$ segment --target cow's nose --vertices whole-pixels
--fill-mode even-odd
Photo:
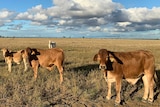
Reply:
[[[99,68],[102,69],[106,69],[106,66],[104,65],[100,65]]]

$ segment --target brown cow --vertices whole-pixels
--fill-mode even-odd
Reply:
[[[100,63],[99,68],[104,71],[104,76],[108,84],[108,94],[106,97],[109,101],[111,98],[111,84],[112,82],[116,82],[116,94],[115,104],[120,104],[121,100],[120,96],[121,86],[122,79],[126,79],[129,83],[134,84],[142,77],[142,78],[144,85],[144,94],[142,100],[144,102],[146,102],[148,100],[149,103],[152,103],[154,99],[154,87],[155,83],[154,81],[155,69],[154,71],[155,65],[155,60],[153,55],[148,51],[140,50],[141,51],[129,52],[112,52],[105,49],[100,49],[98,53],[98,54],[95,55],[93,59],[95,61],[99,61]]]
[[[22,53],[24,52],[24,50],[20,50],[16,52],[9,51],[8,49],[4,48],[2,48],[1,51],[3,52],[3,56],[5,60],[5,61],[8,65],[8,71],[11,72],[12,70],[12,68],[11,67],[13,62],[17,63],[15,64],[21,64],[19,63],[23,61],[21,60],[23,60],[25,68],[24,67],[24,71],[26,71],[28,67],[27,64],[27,62],[24,57]]]
[[[63,50],[59,48],[54,48],[43,50],[45,49],[41,49],[29,48],[30,47],[26,48],[24,55],[26,56],[26,59],[27,57],[30,64],[33,69],[34,73],[34,77],[35,79],[37,78],[37,74],[39,66],[41,66],[49,70],[50,72],[53,68],[53,64],[54,65],[58,68],[60,75],[60,85],[63,81],[63,68],[64,54]]]

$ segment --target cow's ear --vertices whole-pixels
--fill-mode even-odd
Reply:
[[[37,52],[33,51],[32,50],[31,55],[36,55],[36,53]]]
[[[115,59],[113,55],[109,53],[109,59],[112,63],[113,61],[114,63]]]
[[[22,55],[24,52],[24,50],[21,50]]]
[[[27,54],[30,55],[31,53],[31,49],[32,48],[28,47],[26,49]]]
[[[95,54],[94,59],[93,57],[93,61],[98,61],[98,54]]]
[[[112,57],[109,58],[111,62],[114,62],[116,60]]]

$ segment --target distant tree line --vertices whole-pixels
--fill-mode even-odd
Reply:
[[[0,38],[15,38],[15,36],[11,37],[4,36],[0,35]]]
[[[4,36],[0,35],[0,38],[4,38]]]

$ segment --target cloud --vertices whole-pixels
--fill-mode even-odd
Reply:
[[[128,16],[128,19],[133,22],[142,22],[147,21],[147,23],[151,21],[155,21],[153,20],[158,19],[160,20],[159,16],[160,12],[160,7],[156,8],[156,7],[151,8],[153,9],[143,8],[132,8],[126,9],[125,8],[124,13],[125,11]]]
[[[160,19],[158,15],[159,13],[160,15],[160,8],[158,7],[153,7],[152,9],[144,8],[137,8],[121,9],[117,10],[112,13],[109,20],[110,20],[111,23],[115,23],[115,26],[114,26],[117,30],[115,31],[120,32],[137,31],[143,31],[159,29],[160,27]]]
[[[16,18],[18,20],[29,20],[33,22],[34,23],[40,23],[37,25],[46,25],[51,26],[55,25],[62,26],[72,26],[77,27],[84,26],[84,25],[89,27],[91,26],[95,26],[103,24],[107,24],[106,23],[105,17],[109,17],[107,15],[113,12],[117,7],[121,8],[123,6],[118,3],[115,3],[110,0],[98,0],[100,1],[94,0],[86,0],[88,1],[80,0],[53,0],[54,4],[55,5],[46,9],[43,8],[42,5],[38,5],[34,7],[23,13],[19,13]]]
[[[4,9],[0,10],[0,26],[6,25],[5,24],[13,21],[16,14],[15,12],[7,10],[8,9]]]
[[[22,24],[16,24],[18,25],[13,24],[9,24],[11,25],[7,25],[9,26],[8,29],[15,30],[19,30],[23,27]]]
[[[138,31],[142,31],[160,29],[160,7],[154,7],[150,9],[146,8],[147,7],[129,8],[124,8],[122,4],[114,2],[111,0],[52,0],[54,5],[51,7],[45,8],[44,9],[42,5],[38,5],[31,8],[24,12],[18,14],[15,12],[7,10],[0,10],[0,26],[2,26],[7,23],[11,22],[15,20],[23,20],[28,21],[33,25],[38,26],[55,27],[56,30],[57,28],[57,32],[62,32],[66,30],[79,30],[82,28],[88,30],[92,32],[98,31],[99,32],[123,32]],[[14,29],[19,28],[19,29],[23,28],[23,24],[17,24],[13,27],[9,27],[9,29],[14,28]]]
[[[118,7],[121,8],[122,6],[120,4],[116,3],[114,3],[110,0],[84,0],[86,1],[82,0],[54,0],[54,2],[55,6],[51,8],[48,9],[48,13],[52,13],[49,15],[54,15],[52,16],[57,17],[63,19],[69,19],[67,20],[72,19],[72,20],[76,19],[80,19],[85,20],[96,17],[97,18],[105,17],[107,15],[111,13]],[[87,21],[82,21],[85,22]]]
[[[23,13],[19,13],[16,18],[18,20],[24,20],[37,21],[38,22],[39,21],[43,21],[48,20],[48,17],[45,12],[45,9],[42,8],[42,5],[38,5],[34,7],[33,6],[30,10],[29,8],[28,11]]]
[[[91,31],[95,32],[96,31],[101,31],[101,27],[99,26],[95,26],[97,27],[89,27],[88,30]]]

